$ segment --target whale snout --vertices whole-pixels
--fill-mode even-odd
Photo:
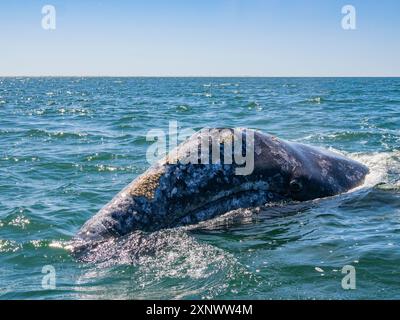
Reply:
[[[133,230],[140,228],[140,223],[137,222],[139,218],[136,211],[134,210],[135,202],[131,195],[124,190],[117,195],[113,200],[106,205],[94,216],[85,223],[77,234],[75,238],[86,241],[97,241],[113,237],[118,237],[128,233]]]

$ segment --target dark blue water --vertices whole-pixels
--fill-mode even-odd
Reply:
[[[400,298],[400,78],[367,78],[0,78],[0,299],[122,298],[241,299],[344,298]],[[80,264],[71,257],[65,245],[85,221],[94,214],[122,188],[147,168],[146,151],[150,144],[145,137],[149,130],[156,128],[167,131],[170,120],[177,120],[181,129],[190,128],[239,126],[259,129],[283,138],[334,149],[368,165],[372,171],[365,184],[355,191],[306,206],[292,205],[234,222],[223,221],[188,232],[175,230],[164,232],[169,244],[154,255],[144,256],[137,265],[118,264],[111,266]],[[352,265],[356,271],[356,290],[344,290],[341,285],[344,265]],[[42,267],[54,266],[56,283],[55,290],[42,285]]]

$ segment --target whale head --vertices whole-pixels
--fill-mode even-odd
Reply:
[[[273,136],[249,129],[210,129],[199,131],[180,145],[166,157],[155,164],[125,188],[82,227],[76,238],[83,240],[101,240],[106,238],[123,236],[135,230],[152,231],[195,223],[215,217],[235,209],[261,206],[267,203],[286,201],[303,201],[331,196],[345,192],[362,184],[368,171],[367,167],[355,161],[336,153],[303,144],[284,141]]]

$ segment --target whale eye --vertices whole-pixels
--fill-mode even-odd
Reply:
[[[299,181],[295,179],[291,181],[290,181],[289,185],[290,189],[291,192],[296,193],[300,192],[303,188],[302,183]]]

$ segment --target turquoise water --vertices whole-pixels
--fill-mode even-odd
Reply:
[[[123,78],[0,78],[0,299],[126,299],[156,298],[199,299],[331,299],[400,298],[400,78],[378,78]],[[149,129],[158,128],[167,131],[170,120],[177,120],[182,129],[190,128],[238,126],[256,128],[283,138],[334,149],[369,166],[371,173],[362,187],[343,195],[303,205],[295,204],[249,214],[239,221],[221,220],[190,231],[172,230],[162,233],[168,245],[158,249],[156,253],[141,257],[137,265],[116,264],[111,266],[82,264],[72,258],[65,246],[85,221],[94,214],[122,188],[148,167],[145,155],[149,144],[145,137]],[[353,265],[356,271],[356,290],[344,290],[341,285],[343,265]],[[52,265],[56,273],[56,289],[42,287],[42,267]]]

